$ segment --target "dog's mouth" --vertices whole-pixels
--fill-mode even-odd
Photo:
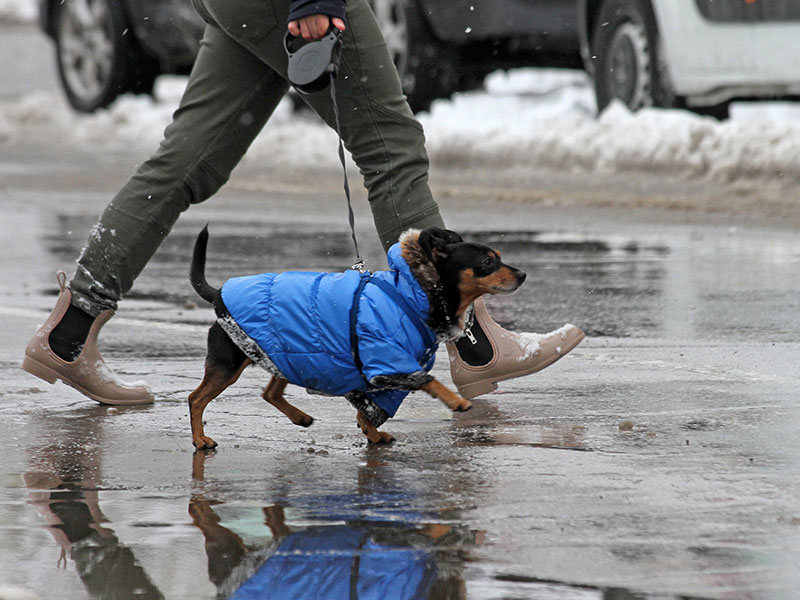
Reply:
[[[516,283],[511,285],[505,286],[501,286],[493,287],[490,291],[490,293],[495,294],[509,294],[515,292],[522,284]]]
[[[526,273],[517,269],[511,268],[503,268],[487,276],[479,278],[468,277],[458,286],[462,296],[462,301],[465,297],[470,301],[484,294],[496,295],[497,294],[509,294],[517,290],[526,279]]]
[[[504,272],[500,272],[492,277],[487,291],[492,294],[507,294],[512,293],[518,289],[526,280],[527,274],[523,271],[516,269],[509,269]]]
[[[497,286],[497,290],[493,293],[504,294],[511,293],[517,290],[524,282],[526,280],[527,274],[523,271],[516,269],[510,270],[510,277],[504,280]]]

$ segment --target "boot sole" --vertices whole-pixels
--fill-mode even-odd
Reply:
[[[125,401],[115,400],[100,397],[81,386],[73,382],[58,372],[26,355],[22,364],[22,369],[31,374],[51,384],[55,384],[57,380],[61,380],[65,384],[71,387],[87,397],[103,405],[122,406],[145,404],[153,403],[154,399],[151,397],[140,400],[129,400]]]
[[[574,343],[562,350],[562,352],[549,361],[542,364],[534,370],[525,370],[516,372],[508,373],[497,379],[488,379],[475,382],[458,387],[459,392],[465,399],[472,399],[479,396],[497,390],[499,382],[535,373],[540,371],[556,362],[570,352],[586,337],[583,333]]]
[[[477,397],[494,391],[498,388],[498,384],[496,381],[484,380],[458,387],[458,390],[461,396],[467,399],[472,399]]]

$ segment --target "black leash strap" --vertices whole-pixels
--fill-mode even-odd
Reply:
[[[357,323],[361,297],[364,288],[370,279],[369,275],[362,271],[359,284],[354,294],[349,317],[349,330],[351,350],[356,368],[361,375],[365,382],[370,385],[363,373],[363,364],[360,358],[360,354],[358,346]]]
[[[344,189],[347,202],[352,239],[355,247],[356,261],[351,268],[365,273],[365,263],[360,254],[355,231],[355,221],[346,167],[344,147],[341,131],[340,118],[336,95],[335,83],[342,46],[342,33],[331,23],[327,33],[321,39],[301,45],[299,48],[294,48],[292,43],[295,38],[288,30],[284,38],[284,48],[288,58],[287,77],[300,94],[311,94],[324,90],[325,84],[329,82],[333,110],[338,141],[338,152],[344,175]]]
[[[354,213],[352,207],[350,190],[346,167],[344,147],[341,132],[339,113],[336,97],[335,81],[336,67],[332,63],[330,73],[330,89],[338,139],[338,153],[343,170],[343,180],[344,190],[347,202],[348,215],[352,239],[354,244],[356,256],[356,261],[352,266],[352,268],[364,273],[365,269],[365,262],[360,254],[355,231],[355,225]]]
[[[373,277],[368,273],[363,271],[354,295],[349,316],[349,331],[351,350],[356,367],[361,374],[365,382],[369,383],[363,373],[363,364],[361,360],[358,345],[357,323],[361,297],[365,287],[368,283],[372,283],[382,290],[406,315],[417,330],[420,335],[426,350],[419,364],[424,367],[438,346],[436,337],[432,331],[414,310],[410,306],[398,291],[388,283],[378,278]]]

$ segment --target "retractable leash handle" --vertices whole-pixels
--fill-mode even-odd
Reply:
[[[284,39],[284,47],[288,57],[288,78],[291,84],[302,94],[310,94],[324,90],[330,82],[329,74],[335,75],[338,68],[342,36],[340,31],[332,25],[325,35],[319,40],[303,43],[297,48],[293,50],[297,38],[288,31]]]
[[[354,217],[346,168],[344,148],[342,140],[338,106],[336,98],[335,79],[338,69],[342,43],[342,33],[332,24],[325,36],[319,40],[305,43],[293,51],[294,42],[297,38],[288,32],[284,39],[284,46],[288,59],[287,75],[290,82],[299,93],[306,95],[322,91],[329,85],[338,138],[338,152],[344,175],[344,188],[348,209],[349,222],[357,259],[351,268],[365,274],[365,261],[361,258],[355,232]]]

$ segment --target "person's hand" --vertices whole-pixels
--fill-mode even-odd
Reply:
[[[325,36],[331,23],[340,31],[344,31],[345,27],[344,21],[340,18],[335,17],[331,19],[328,15],[317,14],[311,15],[288,22],[288,30],[290,34],[296,37],[300,36],[307,41],[313,41],[318,40]]]

